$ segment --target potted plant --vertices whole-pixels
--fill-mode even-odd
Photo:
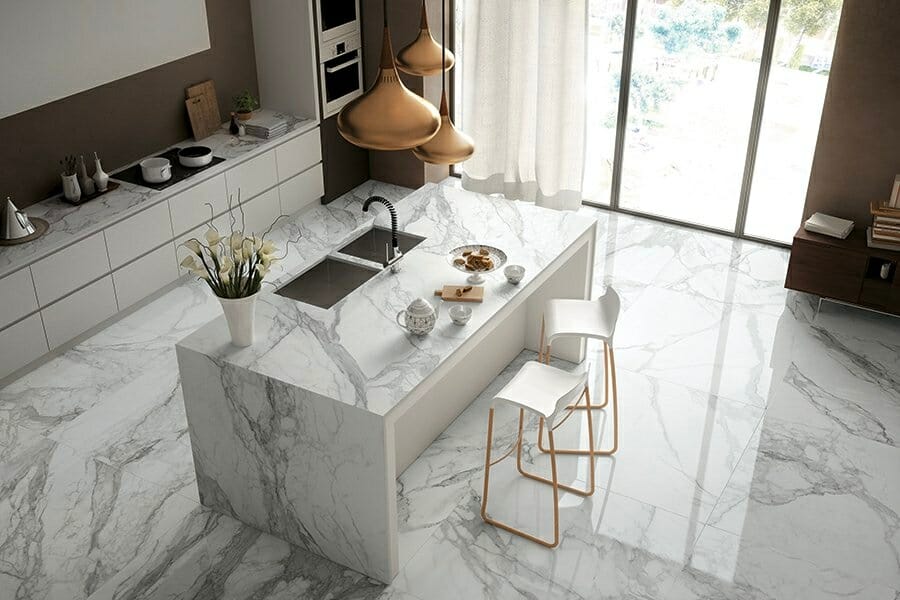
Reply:
[[[235,111],[239,119],[245,121],[250,119],[254,110],[258,109],[260,106],[257,98],[253,96],[249,90],[245,90],[233,98],[233,100]]]
[[[272,241],[265,239],[274,224],[260,237],[233,229],[237,219],[232,218],[232,230],[229,235],[222,235],[211,222],[205,236],[206,244],[193,237],[182,245],[191,252],[180,264],[206,283],[219,300],[226,318],[233,344],[240,347],[250,346],[254,341],[255,304],[264,279],[273,265],[284,257],[275,257],[276,247]]]

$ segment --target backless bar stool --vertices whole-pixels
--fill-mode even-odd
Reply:
[[[559,544],[559,488],[581,496],[591,496],[594,491],[595,458],[592,450],[588,451],[590,466],[589,482],[584,490],[558,482],[557,459],[554,447],[553,431],[573,413],[566,410],[572,400],[577,407],[583,397],[588,416],[588,432],[591,450],[594,444],[590,415],[591,407],[586,373],[570,373],[536,361],[528,361],[516,375],[495,397],[489,412],[488,421],[483,494],[482,498],[481,515],[485,522],[539,544],[552,548]],[[554,507],[554,536],[551,542],[491,518],[487,513],[490,471],[493,466],[508,457],[515,449],[517,453],[517,469],[525,477],[552,486]],[[525,411],[538,415],[541,426],[547,421],[551,470],[551,480],[526,471],[522,465],[522,442]],[[503,402],[520,407],[517,439],[513,446],[499,459],[491,461],[491,452],[495,406]]]
[[[546,302],[541,328],[539,360],[549,365],[552,343],[557,339],[565,337],[576,337],[602,340],[604,355],[604,398],[602,403],[592,408],[601,409],[607,407],[611,394],[612,402],[613,430],[613,443],[610,449],[594,449],[592,455],[609,456],[617,451],[619,442],[618,423],[617,385],[613,344],[613,338],[621,304],[619,296],[612,287],[607,287],[605,294],[595,300],[561,299],[551,299]],[[566,454],[587,455],[590,451],[582,449],[555,449],[555,454]],[[543,445],[543,422],[539,427],[539,448],[543,453],[550,450]],[[581,409],[585,407],[577,404],[568,406],[568,410]]]

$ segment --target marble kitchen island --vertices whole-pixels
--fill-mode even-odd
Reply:
[[[223,316],[179,342],[177,352],[200,498],[206,506],[386,583],[398,572],[396,478],[523,348],[537,349],[542,302],[549,297],[587,298],[590,294],[596,222],[587,217],[430,184],[397,203],[399,230],[427,238],[404,256],[400,273],[384,270],[327,310],[266,291],[257,305],[256,343],[247,349],[232,346]],[[423,337],[412,336],[396,325],[396,314],[418,296],[429,297],[444,284],[462,284],[466,278],[446,262],[449,250],[467,243],[493,244],[506,252],[510,263],[526,267],[525,279],[517,286],[508,284],[500,271],[486,276],[484,303],[474,304],[471,322],[462,328],[450,323],[445,302],[433,333]],[[364,214],[358,201],[315,207],[294,217],[283,234],[292,240],[283,272],[274,285],[282,286],[376,224],[390,224],[382,206]],[[554,344],[555,355],[578,362],[584,357],[582,343]]]

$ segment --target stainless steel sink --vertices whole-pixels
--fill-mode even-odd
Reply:
[[[356,238],[337,251],[344,254],[381,264],[385,264],[385,248],[391,246],[391,230],[387,228],[375,227]],[[398,231],[397,237],[400,250],[404,254],[426,239],[420,236]]]
[[[328,309],[380,272],[380,269],[356,264],[331,257],[326,258],[278,289],[276,293],[282,296],[324,308]]]

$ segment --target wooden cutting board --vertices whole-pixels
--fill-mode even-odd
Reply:
[[[209,136],[221,126],[222,122],[220,115],[214,82],[210,79],[201,83],[186,88],[186,105],[195,139],[199,140]]]
[[[435,290],[434,295],[439,296],[445,301],[466,302],[483,302],[484,296],[484,286],[454,285],[444,285],[442,289]],[[462,291],[469,287],[469,291]],[[459,291],[459,295],[456,293]]]
[[[203,95],[190,98],[185,101],[193,133],[195,140],[201,140],[213,134],[220,126],[213,115],[211,103],[208,96]]]

